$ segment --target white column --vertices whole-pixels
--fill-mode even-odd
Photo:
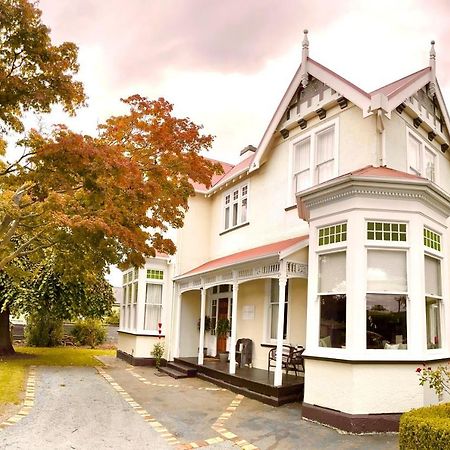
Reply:
[[[174,357],[180,357],[180,345],[181,323],[181,298],[182,294],[181,294],[176,286],[174,289],[175,298],[174,317],[174,344],[173,353]]]
[[[238,294],[238,290],[239,286],[237,282],[233,282],[232,305],[232,321],[231,328],[230,345],[229,360],[230,358],[229,369],[229,374],[235,374],[236,370],[236,349],[237,323],[237,310]]]
[[[202,365],[204,361],[203,360],[204,336],[205,332],[205,321],[206,299],[206,290],[203,286],[200,290],[201,297],[201,301],[200,324],[199,346],[198,357],[198,365]]]
[[[280,261],[280,266],[279,291],[278,323],[277,324],[277,341],[276,364],[274,378],[274,386],[282,386],[282,361],[283,339],[283,328],[284,322],[285,302],[286,300],[285,295],[286,291],[285,289],[287,281],[286,274],[285,265],[284,261]]]

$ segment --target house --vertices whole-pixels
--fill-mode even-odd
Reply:
[[[284,385],[281,355],[283,343],[305,347],[303,417],[354,432],[396,430],[400,412],[439,401],[430,389],[419,385],[416,368],[423,363],[433,367],[450,359],[450,317],[448,267],[450,202],[449,117],[436,77],[436,56],[433,42],[428,66],[369,94],[309,57],[309,39],[305,30],[301,62],[257,149],[249,145],[241,153],[241,162],[234,166],[223,163],[224,175],[214,178],[212,187],[196,186],[183,229],[176,231],[177,253],[173,256],[159,255],[148,261],[144,269],[125,272],[118,355],[136,364],[149,362],[151,347],[163,335],[166,343],[166,359],[195,357],[199,366],[205,365],[203,348],[209,356],[228,348],[230,377],[236,374],[236,339],[247,338],[253,340],[253,368],[267,370],[268,351],[275,346],[278,355],[271,383],[277,388]],[[215,326],[222,318],[231,321],[230,337],[215,336]],[[211,329],[205,333],[206,315]]]

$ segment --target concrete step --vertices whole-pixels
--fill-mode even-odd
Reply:
[[[164,373],[175,379],[187,378],[188,376],[186,373],[182,372],[167,366],[165,367],[160,366],[159,371]]]
[[[170,368],[179,372],[181,372],[185,374],[189,377],[195,377],[197,374],[197,369],[185,364],[178,362],[168,362],[166,367]]]

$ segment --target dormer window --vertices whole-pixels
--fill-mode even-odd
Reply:
[[[248,209],[248,184],[244,184],[236,187],[224,194],[224,230],[228,230],[243,224],[247,223]]]
[[[292,193],[291,197],[294,198],[296,193],[304,190],[314,185],[322,183],[337,176],[337,119],[313,130],[306,135],[302,135],[300,139],[293,142],[292,149]]]

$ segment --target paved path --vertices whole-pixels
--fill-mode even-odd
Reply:
[[[39,449],[181,449],[186,450],[199,447],[220,449],[305,450],[325,449],[342,450],[346,449],[395,450],[398,445],[398,437],[394,434],[385,434],[361,436],[342,434],[320,425],[301,420],[301,407],[299,403],[276,408],[268,406],[195,378],[179,380],[157,376],[154,368],[134,367],[112,357],[100,357],[107,365],[98,372],[92,368],[37,368],[36,391],[35,403],[29,415],[16,424],[0,431],[0,448],[28,450]]]
[[[40,449],[141,449],[145,446],[154,449],[165,449],[170,448],[163,439],[136,414],[130,407],[105,381],[94,368],[67,368],[43,367],[37,369],[36,392],[35,403],[29,415],[13,426],[0,431],[0,449]]]

